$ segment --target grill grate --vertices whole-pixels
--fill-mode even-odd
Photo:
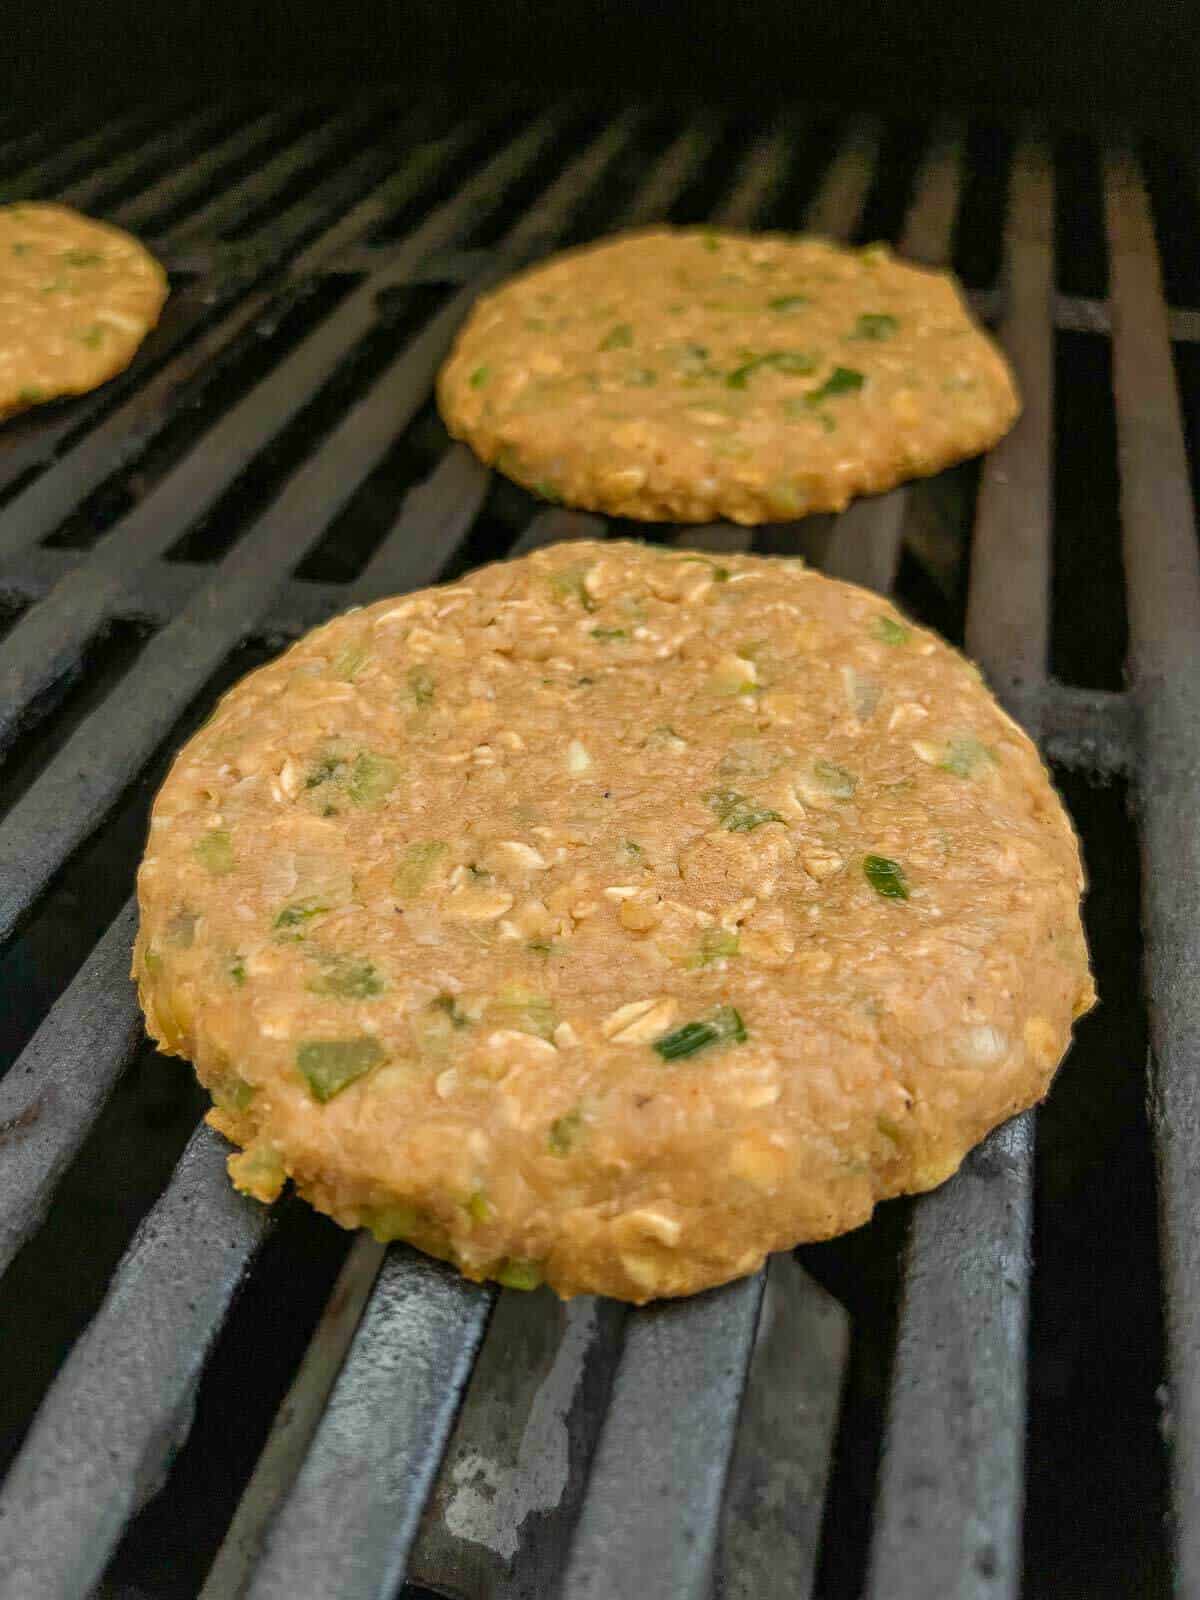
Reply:
[[[551,541],[620,531],[598,518],[537,507],[447,441],[427,408],[434,373],[474,295],[522,261],[596,231],[661,218],[800,226],[854,240],[874,218],[902,218],[901,248],[930,263],[1002,260],[1002,282],[970,285],[1016,365],[1027,409],[974,481],[970,468],[789,527],[648,532],[714,547],[804,552],[831,573],[898,594],[953,633],[965,585],[965,645],[1050,758],[1110,781],[1138,772],[1170,1365],[1177,1593],[1200,1593],[1200,1533],[1186,1513],[1200,1494],[1200,1248],[1196,1244],[1196,940],[1200,575],[1171,341],[1200,342],[1200,308],[1165,304],[1149,198],[1136,151],[1115,149],[1093,168],[1108,237],[1090,240],[1100,272],[1057,284],[1055,223],[1087,151],[955,125],[919,131],[827,117],[747,128],[720,119],[491,104],[452,124],[438,107],[365,96],[354,105],[153,105],[87,129],[74,122],[0,140],[5,194],[57,198],[139,229],[171,267],[174,291],[162,323],[127,374],[95,395],[8,423],[0,444],[0,599],[12,611],[0,650],[0,967],[7,1071],[0,1079],[0,1267],[10,1287],[141,1037],[128,971],[135,910],[119,903],[154,774],[253,647],[262,656],[337,611]],[[405,1575],[467,1597],[724,1596],[986,1597],[1068,1592],[1022,1556],[1026,1424],[1036,1136],[1032,1113],[996,1132],[946,1187],[892,1214],[910,1216],[883,1438],[857,1439],[862,1363],[852,1352],[840,1431],[836,1412],[848,1351],[845,1313],[795,1260],[696,1300],[634,1313],[591,1301],[564,1308],[468,1285],[409,1251],[354,1241],[220,1551],[189,1555],[156,1589],[128,1588],[109,1558],[189,1434],[206,1360],[273,1224],[227,1186],[221,1140],[198,1127],[30,1425],[0,1493],[0,1600],[171,1598],[392,1597]],[[1055,525],[1056,405],[1064,336],[1111,341],[1132,658],[1130,691],[1056,682],[1047,671],[1062,609],[1051,581],[1059,551],[1088,531]],[[90,953],[78,930],[53,966],[62,993],[32,1000],[22,951],[44,949],[62,917],[104,930]],[[91,875],[96,904],[71,908],[64,884],[118,815],[124,840]]]

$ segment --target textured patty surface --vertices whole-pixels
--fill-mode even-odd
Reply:
[[[56,205],[29,202],[0,207],[0,418],[63,395],[88,392],[124,369],[157,319],[168,292],[165,271],[135,239],[115,228]]]
[[[881,247],[847,251],[815,238],[656,229],[562,255],[518,277],[478,303],[440,377],[439,398],[446,424],[487,462],[548,498],[632,518],[701,521],[723,517],[750,524],[843,508],[855,494],[881,491],[986,449],[1009,429],[1019,409],[1011,373],[991,341],[973,324],[950,277],[900,262]]]
[[[1079,915],[1081,869],[1073,832],[1030,742],[995,704],[966,660],[873,595],[791,563],[741,555],[721,560],[626,543],[563,545],[334,620],[236,687],[178,757],[156,801],[139,887],[142,919],[134,966],[150,1031],[167,1050],[190,1056],[217,1103],[212,1121],[243,1149],[229,1163],[238,1187],[269,1201],[289,1176],[312,1203],[338,1219],[455,1259],[468,1275],[639,1299],[690,1292],[752,1270],[768,1252],[859,1225],[880,1198],[941,1183],[989,1128],[1042,1096],[1092,991]]]

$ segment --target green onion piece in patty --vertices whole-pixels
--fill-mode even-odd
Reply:
[[[744,796],[733,790],[712,790],[704,796],[705,803],[715,814],[723,827],[730,832],[748,832],[767,822],[784,820],[779,813],[770,809],[756,806]]]
[[[601,342],[598,348],[602,351],[608,351],[632,347],[633,342],[633,330],[631,324],[623,323],[614,326]]]
[[[306,1080],[315,1099],[322,1103],[327,1102],[382,1061],[385,1053],[378,1039],[366,1036],[354,1039],[326,1041],[307,1041],[297,1047],[296,1066]]]
[[[740,1014],[732,1006],[722,1005],[703,1018],[691,1021],[669,1032],[654,1042],[653,1049],[665,1060],[683,1059],[716,1044],[745,1042],[748,1035]]]
[[[750,357],[742,365],[728,374],[725,381],[728,388],[745,389],[749,377],[760,368],[769,368],[791,375],[806,375],[815,371],[816,363],[812,357],[802,352],[779,351]]]
[[[889,313],[864,313],[858,317],[854,332],[850,337],[857,340],[880,341],[890,339],[899,327],[898,319]]]
[[[234,868],[234,856],[231,836],[227,830],[218,829],[205,832],[194,846],[196,856],[209,872],[217,876],[228,875]]]
[[[406,675],[410,691],[417,706],[422,708],[432,704],[435,697],[435,683],[433,678],[424,668],[413,666]]]
[[[876,893],[885,898],[907,900],[909,896],[909,890],[902,867],[895,861],[878,855],[870,854],[864,858],[863,868],[866,878]]]
[[[291,930],[301,927],[316,916],[327,913],[330,908],[313,897],[285,906],[276,916],[273,925],[276,930]]]
[[[505,1288],[523,1291],[531,1291],[537,1289],[544,1280],[539,1263],[517,1259],[510,1259],[503,1262],[495,1273],[495,1280]]]
[[[832,372],[825,382],[807,394],[806,401],[810,406],[817,406],[830,398],[860,391],[865,381],[862,373],[854,369],[837,366]]]
[[[872,621],[872,631],[877,639],[891,646],[901,646],[911,638],[911,629],[886,614],[879,614]]]
[[[469,383],[472,388],[479,388],[486,384],[490,376],[490,367],[485,363],[473,370],[469,378]]]
[[[552,1155],[563,1159],[569,1154],[578,1137],[582,1124],[582,1114],[578,1107],[556,1119],[551,1125],[547,1137],[547,1147]]]
[[[382,994],[384,984],[372,963],[364,959],[338,954],[332,958],[326,970],[306,985],[310,992],[335,996],[342,999],[366,999]]]
[[[398,865],[393,881],[394,892],[401,899],[415,897],[424,888],[438,860],[448,852],[450,846],[442,840],[415,841],[407,847]]]
[[[395,763],[388,758],[361,751],[354,761],[346,788],[347,796],[354,805],[368,807],[377,804],[394,788],[398,778],[398,771]]]
[[[810,303],[810,296],[798,293],[774,297],[767,303],[770,310],[781,313],[790,313]]]

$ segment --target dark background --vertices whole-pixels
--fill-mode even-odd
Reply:
[[[603,0],[333,0],[159,0],[41,0],[35,4],[6,7],[4,30],[22,95],[117,95],[175,84],[226,88],[234,81],[324,84],[348,94],[366,79],[437,78],[465,97],[506,84],[549,95],[574,90],[674,96],[752,105],[830,101],[915,111],[958,105],[974,111],[1037,107],[1061,123],[1128,122],[1192,135],[1200,61],[1196,8],[1185,0],[849,0],[803,4],[793,0],[641,0],[637,4]]]

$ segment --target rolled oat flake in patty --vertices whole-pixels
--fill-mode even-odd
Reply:
[[[755,1270],[767,1253],[860,1225],[879,1199],[940,1184],[987,1131],[1044,1094],[1092,989],[1078,907],[1082,878],[1077,842],[1032,744],[991,699],[971,664],[876,596],[783,560],[691,554],[628,543],[562,545],[336,619],[236,686],[179,755],[155,803],[139,885],[141,921],[134,966],[149,1030],[165,1050],[190,1057],[215,1102],[209,1120],[238,1147],[229,1168],[238,1188],[270,1202],[289,1179],[322,1212],[454,1261],[468,1277],[640,1300],[692,1292]]]
[[[899,261],[881,245],[849,250],[811,237],[661,228],[623,236],[552,258],[479,300],[439,378],[439,403],[448,428],[488,463],[551,501],[646,520],[769,522],[843,508],[855,494],[879,492],[987,449],[1008,431],[1020,409],[1011,372],[992,342],[973,322],[950,276]]]

